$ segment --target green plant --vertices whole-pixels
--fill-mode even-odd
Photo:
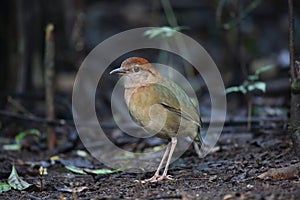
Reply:
[[[10,175],[8,179],[8,184],[6,183],[0,182],[0,193],[6,192],[10,190],[11,190],[11,188],[18,190],[24,190],[33,185],[31,184],[30,184],[20,178],[14,166],[12,166],[12,170]]]
[[[239,92],[243,93],[246,97],[248,102],[248,124],[247,126],[249,131],[251,128],[251,120],[252,114],[251,116],[252,110],[252,94],[251,92],[255,90],[259,90],[263,92],[267,91],[266,90],[266,83],[262,81],[259,81],[259,76],[263,73],[273,68],[275,66],[273,65],[266,65],[257,70],[256,70],[255,74],[251,75],[248,75],[247,79],[243,81],[243,82],[241,85],[237,86],[233,86],[226,89],[226,94],[232,93],[235,92]]]
[[[247,78],[241,85],[237,86],[230,87],[226,89],[226,93],[239,92],[243,92],[241,93],[246,94],[256,89],[261,90],[259,91],[265,92],[266,90],[266,83],[261,81],[259,81],[259,76],[263,73],[273,68],[275,66],[273,65],[268,65],[262,67],[255,72],[255,74],[251,75],[250,74]]]
[[[160,0],[161,4],[164,11],[165,17],[168,24],[168,26],[158,27],[159,28],[154,28],[145,32],[144,35],[150,39],[154,39],[156,37],[160,37],[174,39],[176,44],[183,52],[187,52],[188,47],[187,46],[183,40],[179,37],[173,37],[175,32],[177,31],[179,32],[183,30],[187,30],[191,28],[187,26],[180,26],[178,22],[174,11],[171,4],[170,0]],[[184,63],[184,69],[187,77],[191,79],[195,76],[193,69],[188,65],[189,64]],[[158,58],[159,61],[163,62],[167,62],[168,60],[168,55],[165,51],[160,51]],[[160,45],[167,47],[169,47],[168,41],[167,39]]]
[[[149,39],[151,39],[159,36],[164,37],[171,37],[173,36],[175,31],[177,31],[186,30],[190,28],[183,26],[171,27],[167,26],[163,26],[163,27],[154,28],[146,31],[144,33],[145,36],[149,37]]]
[[[217,7],[216,14],[216,22],[217,26],[218,26],[224,29],[224,30],[228,30],[233,28],[237,26],[252,12],[261,4],[262,0],[255,0],[250,2],[244,9],[240,11],[236,17],[227,22],[222,24],[221,22],[222,14],[224,8],[226,4],[228,4],[232,3],[232,1],[224,0],[220,0]]]
[[[35,135],[40,136],[40,131],[36,129],[28,129],[30,130],[26,130],[21,132],[16,136],[15,137],[15,144],[9,144],[3,145],[3,149],[6,150],[21,150],[22,147],[21,140],[28,135]]]

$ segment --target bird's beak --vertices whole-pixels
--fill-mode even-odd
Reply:
[[[124,74],[126,73],[126,71],[120,68],[119,68],[112,70],[110,73],[110,75],[115,74],[121,74],[119,75]]]

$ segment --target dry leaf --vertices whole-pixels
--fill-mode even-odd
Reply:
[[[228,194],[224,196],[223,199],[224,200],[228,200],[233,198],[235,197],[231,194]]]
[[[266,172],[263,173],[258,176],[257,177],[261,179],[268,178],[270,178],[275,181],[277,180],[281,180],[288,179],[292,178],[298,175],[300,171],[300,163],[296,163],[296,164],[286,167],[275,169],[270,169]]]

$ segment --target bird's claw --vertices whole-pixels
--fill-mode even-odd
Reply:
[[[174,180],[174,178],[173,178],[169,175],[164,175],[160,176],[157,180],[158,181],[170,180]]]
[[[135,182],[146,183],[150,183],[148,182],[153,183],[163,181],[170,180],[174,180],[174,178],[173,178],[169,175],[155,175],[149,179],[141,180],[135,180]]]

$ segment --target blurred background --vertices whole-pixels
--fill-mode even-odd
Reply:
[[[21,101],[23,106],[31,112],[38,116],[43,116],[45,108],[43,101],[45,90],[44,66],[45,42],[45,28],[50,23],[54,24],[55,47],[55,107],[57,118],[72,119],[71,106],[71,99],[72,89],[76,73],[85,57],[95,46],[109,37],[126,30],[141,27],[172,27],[195,39],[206,49],[220,70],[226,87],[241,85],[246,80],[260,68],[272,64],[273,68],[261,74],[259,80],[266,84],[266,91],[257,91],[251,100],[254,104],[268,106],[263,112],[267,115],[286,115],[289,98],[289,63],[288,40],[288,1],[255,0],[184,0],[153,0],[149,1],[131,0],[126,1],[118,0],[65,0],[57,1],[35,0],[8,0],[0,2],[0,67],[0,109],[15,109],[11,99]],[[105,87],[98,92],[97,107],[105,116],[110,117],[110,94],[117,77],[110,77],[108,75],[101,79],[104,83]],[[242,92],[228,94],[228,113],[234,115],[247,116],[247,99]],[[195,71],[187,75],[184,66],[179,58],[167,54],[163,57],[191,80],[198,75]],[[144,57],[155,63],[161,58],[162,52],[141,50],[137,52],[131,52],[130,56],[136,55]],[[299,16],[299,1],[295,1],[295,24],[296,52],[299,52],[300,41]],[[207,92],[201,82],[191,81],[196,88],[200,98],[204,103],[209,101],[204,98]],[[113,62],[109,70],[117,66],[129,55],[125,55]],[[274,106],[282,106],[284,109],[273,109]]]

